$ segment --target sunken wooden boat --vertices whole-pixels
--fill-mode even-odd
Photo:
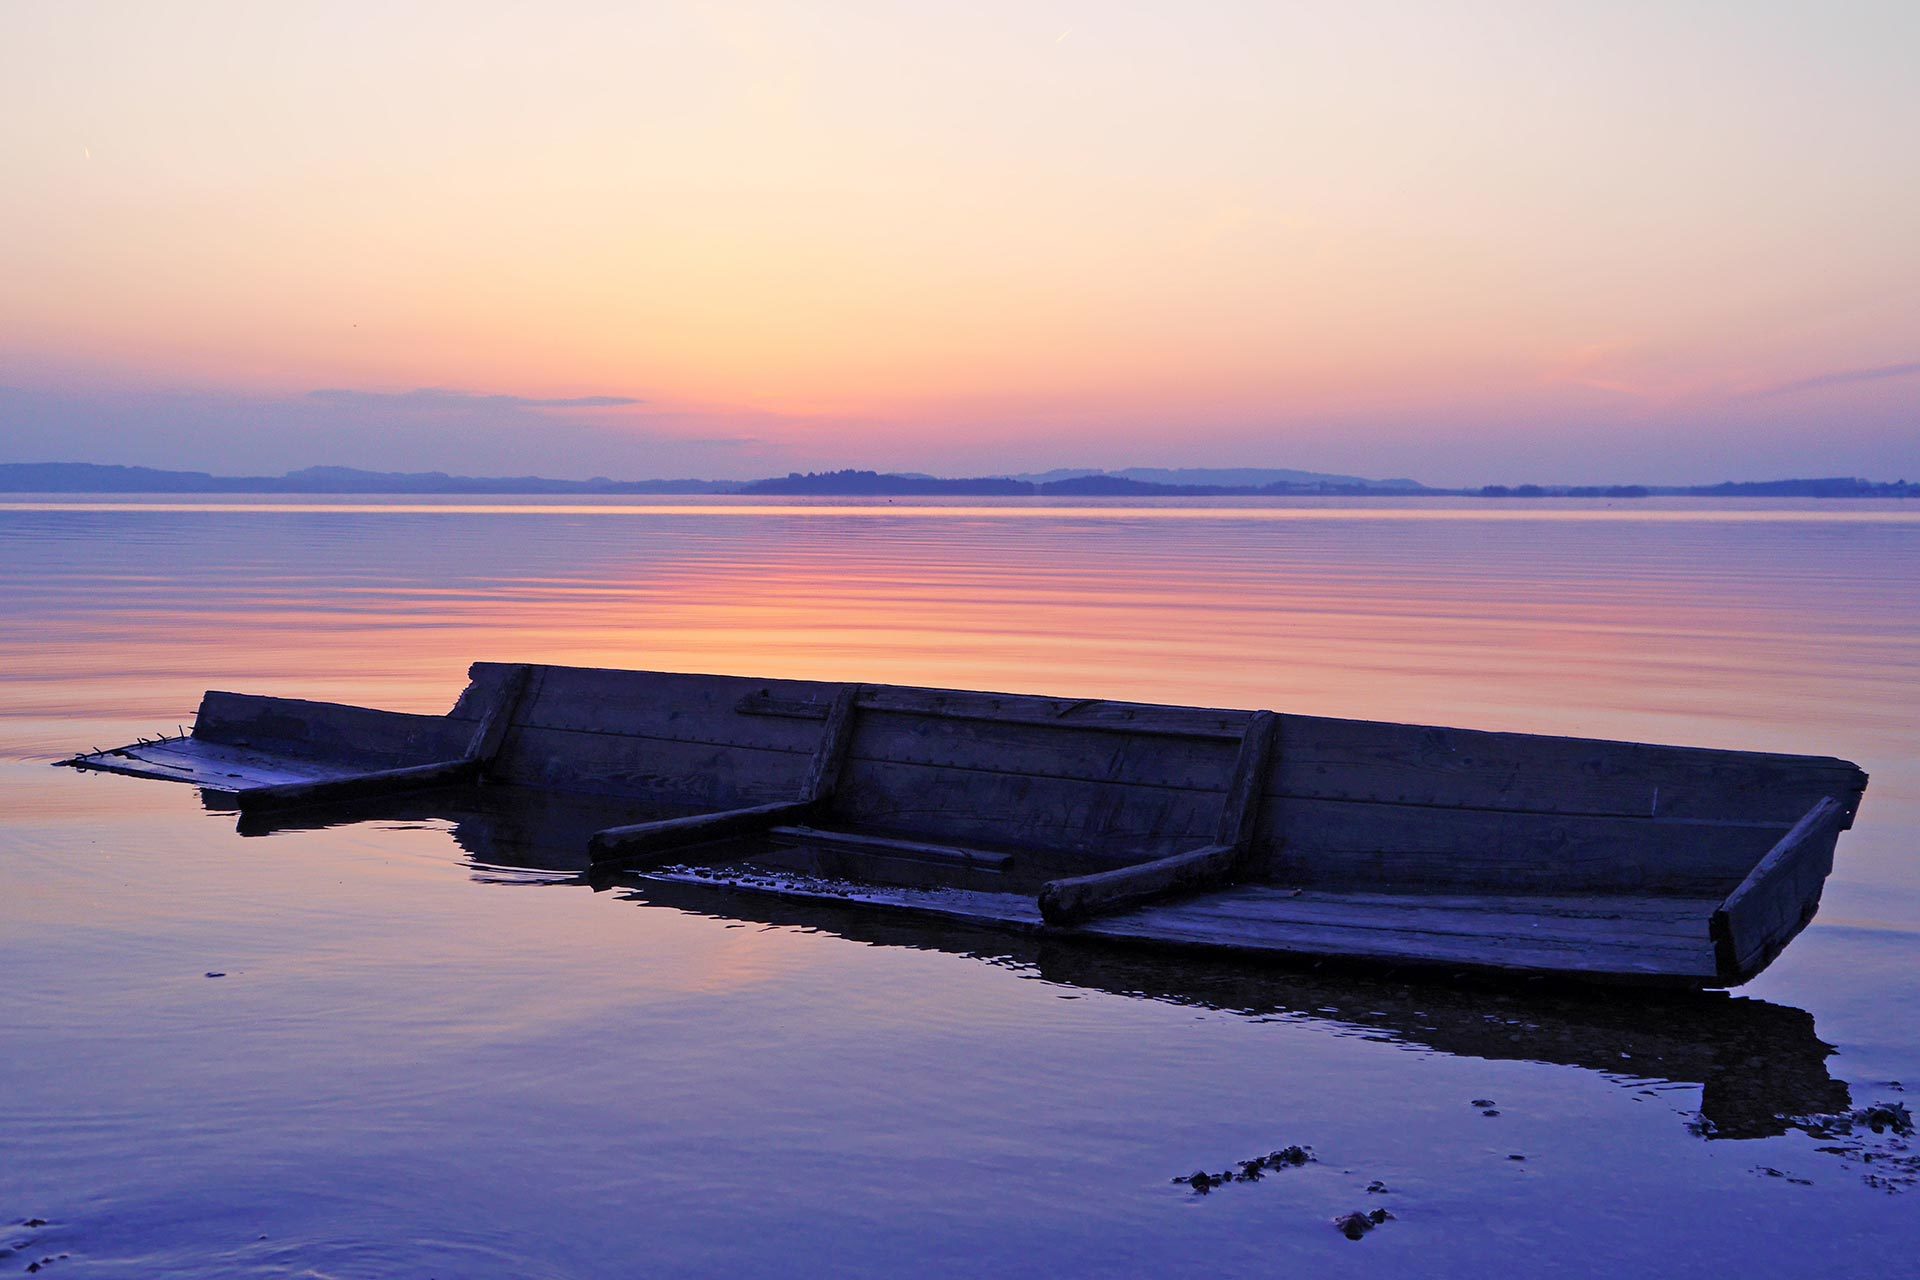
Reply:
[[[484,782],[577,796],[581,812],[628,816],[586,838],[589,873],[832,901],[1015,930],[1136,943],[1387,965],[1701,987],[1735,986],[1758,974],[1814,916],[1839,834],[1852,824],[1867,778],[1855,764],[1833,758],[1663,746],[1251,712],[919,688],[479,662],[452,712],[440,717],[219,691],[205,694],[191,733],[73,757],[67,765],[181,781],[231,796],[243,819],[407,791]]]

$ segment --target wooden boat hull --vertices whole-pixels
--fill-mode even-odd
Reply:
[[[81,756],[66,764],[184,781],[232,796],[245,815],[474,779],[628,802],[642,819],[601,829],[590,839],[593,873],[721,883],[743,891],[820,898],[1006,928],[1205,949],[1694,986],[1733,986],[1760,972],[1813,916],[1839,834],[1852,823],[1867,777],[1845,760],[1483,732],[1293,715],[901,687],[483,663],[448,716],[425,716],[220,692],[206,694],[191,735]]]

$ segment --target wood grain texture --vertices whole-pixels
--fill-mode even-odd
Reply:
[[[276,754],[345,761],[367,768],[391,767],[462,757],[471,739],[472,725],[441,716],[416,715],[322,702],[211,691],[203,696],[193,730],[194,738]]]
[[[1126,910],[1147,902],[1224,884],[1244,869],[1262,804],[1262,784],[1270,767],[1278,718],[1270,711],[1253,714],[1242,737],[1223,802],[1215,844],[1089,875],[1059,878],[1043,886],[1037,900],[1043,917],[1051,924],[1067,925]]]
[[[1689,986],[1719,985],[1705,922],[1710,903],[1695,899],[1692,936],[1639,938],[1623,932],[1607,939],[1557,926],[1557,915],[1530,916],[1523,910],[1493,910],[1491,927],[1466,908],[1447,921],[1399,917],[1403,911],[1423,909],[1420,895],[1315,895],[1261,887],[1242,886],[1089,921],[1070,930],[1070,936],[1136,944],[1249,954],[1336,958],[1392,968],[1428,967],[1514,974],[1571,974],[1623,982]],[[1052,932],[1032,898],[1010,893],[887,886],[780,873],[746,865],[658,871],[643,878],[801,899],[873,907],[1024,932]],[[1632,919],[1644,897],[1619,898],[1619,918]],[[1610,900],[1594,898],[1595,909],[1605,913]]]
[[[483,773],[490,771],[512,727],[521,702],[531,682],[531,667],[519,665],[509,669],[499,683],[476,726],[465,755],[478,763]]]
[[[505,745],[494,772],[509,782],[542,789],[631,798],[715,810],[793,799],[801,792],[819,725],[807,725],[807,750],[778,750],[736,747],[704,742],[552,729],[522,725]]]
[[[1069,699],[1022,695],[879,685],[869,686],[860,703],[864,709],[898,712],[928,718],[1051,727],[1073,727],[1091,731],[1238,741],[1249,713],[1092,699]],[[749,692],[737,706],[742,714],[779,718],[819,718],[826,713],[822,700],[791,688],[781,690],[769,689]]]
[[[1273,798],[1334,799],[1378,803],[1557,814],[1652,818],[1792,822],[1820,797],[1858,793],[1866,778],[1850,763],[1828,757],[1789,756],[1286,715],[1282,728],[1287,747],[1268,787]]]
[[[244,788],[346,777],[365,771],[361,766],[351,763],[261,752],[188,736],[163,739],[75,757],[61,763],[84,769],[185,783],[216,792],[235,793]]]
[[[835,802],[836,813],[850,826],[936,842],[1070,853],[1115,866],[1161,856],[1211,841],[1217,827],[1220,792],[1199,792],[862,759],[857,751],[848,761]]]
[[[1183,738],[1110,731],[1091,733],[1060,723],[1005,723],[972,719],[951,719],[869,708],[862,709],[860,734],[852,755],[863,760],[1067,780],[1126,783],[1131,785],[1222,793],[1237,749],[1234,742],[1210,738]]]
[[[1786,824],[1745,824],[1496,811],[1269,797],[1270,818],[1256,842],[1250,876],[1286,886],[1325,889],[1405,888],[1440,892],[1485,891],[1515,893],[1658,892],[1704,896],[1724,895],[1744,877],[1786,829]]]
[[[858,685],[848,685],[836,693],[824,723],[820,739],[801,790],[801,799],[817,803],[831,800],[837,787],[854,734],[857,702],[861,691]]]
[[[1731,981],[1745,981],[1759,972],[1814,918],[1825,880],[1831,870],[1835,845],[1846,816],[1846,806],[1836,799],[1826,797],[1813,806],[1766,855],[1718,907],[1711,921],[1722,976]]]
[[[1311,950],[1502,967],[1472,947],[1516,947],[1528,967],[1630,973],[1622,948],[1640,953],[1644,971],[1697,978],[1699,947],[1715,950],[1714,975],[1731,981],[1758,971],[1811,917],[1840,832],[1850,824],[1867,778],[1847,761],[1247,712],[903,687],[476,662],[454,711],[442,718],[216,691],[206,694],[192,737],[75,758],[76,765],[177,779],[274,804],[273,793],[305,803],[449,776],[436,772],[487,758],[489,776],[539,789],[631,799],[656,812],[701,811],[630,832],[634,848],[663,850],[778,827],[810,829],[804,840],[854,859],[900,858],[973,870],[1008,857],[1094,868],[1079,890],[1056,892],[1052,917],[1118,937],[1149,922],[1169,940],[1256,950]],[[1046,920],[1030,899],[1021,919]]]

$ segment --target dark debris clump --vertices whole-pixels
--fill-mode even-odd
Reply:
[[[1920,1156],[1908,1141],[1916,1132],[1910,1111],[1904,1103],[1883,1101],[1847,1112],[1790,1117],[1790,1123],[1817,1137],[1830,1141],[1816,1150],[1859,1166],[1866,1186],[1892,1194],[1920,1187]]]
[[[1197,1194],[1207,1194],[1217,1187],[1234,1182],[1250,1182],[1260,1180],[1267,1171],[1299,1166],[1314,1160],[1310,1147],[1291,1145],[1262,1156],[1238,1162],[1237,1168],[1214,1173],[1203,1170],[1173,1178],[1174,1183],[1188,1186]]]
[[[1341,1215],[1333,1220],[1333,1225],[1343,1233],[1348,1239],[1357,1241],[1384,1222],[1392,1220],[1394,1215],[1384,1209],[1377,1209],[1367,1212],[1355,1211]]]

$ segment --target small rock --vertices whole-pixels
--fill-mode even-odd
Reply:
[[[1526,1155],[1514,1153],[1516,1154],[1509,1154],[1507,1158],[1510,1161],[1522,1161],[1526,1160]]]
[[[1366,1190],[1369,1193],[1380,1194],[1388,1193],[1389,1189],[1383,1181],[1377,1179],[1372,1181],[1367,1185]]]
[[[48,1225],[47,1220],[35,1217],[24,1220],[23,1225],[30,1228],[38,1228]]]
[[[1367,1215],[1369,1222],[1376,1226],[1393,1219],[1394,1215],[1383,1208],[1371,1210]]]
[[[1498,1109],[1489,1108],[1482,1111],[1481,1115],[1488,1117],[1496,1117],[1501,1114]]]
[[[1367,1214],[1355,1211],[1341,1215],[1333,1220],[1333,1224],[1350,1240],[1358,1241],[1376,1226]]]
[[[1481,1098],[1472,1100],[1469,1104],[1477,1108],[1487,1108],[1495,1106],[1494,1100]]]
[[[208,979],[221,978],[227,976],[226,972],[220,971],[207,971],[204,975]]]
[[[1890,1129],[1896,1136],[1907,1136],[1913,1134],[1915,1129],[1910,1111],[1904,1103],[1879,1102],[1854,1113],[1853,1118],[1856,1122],[1864,1124],[1876,1134]]]

